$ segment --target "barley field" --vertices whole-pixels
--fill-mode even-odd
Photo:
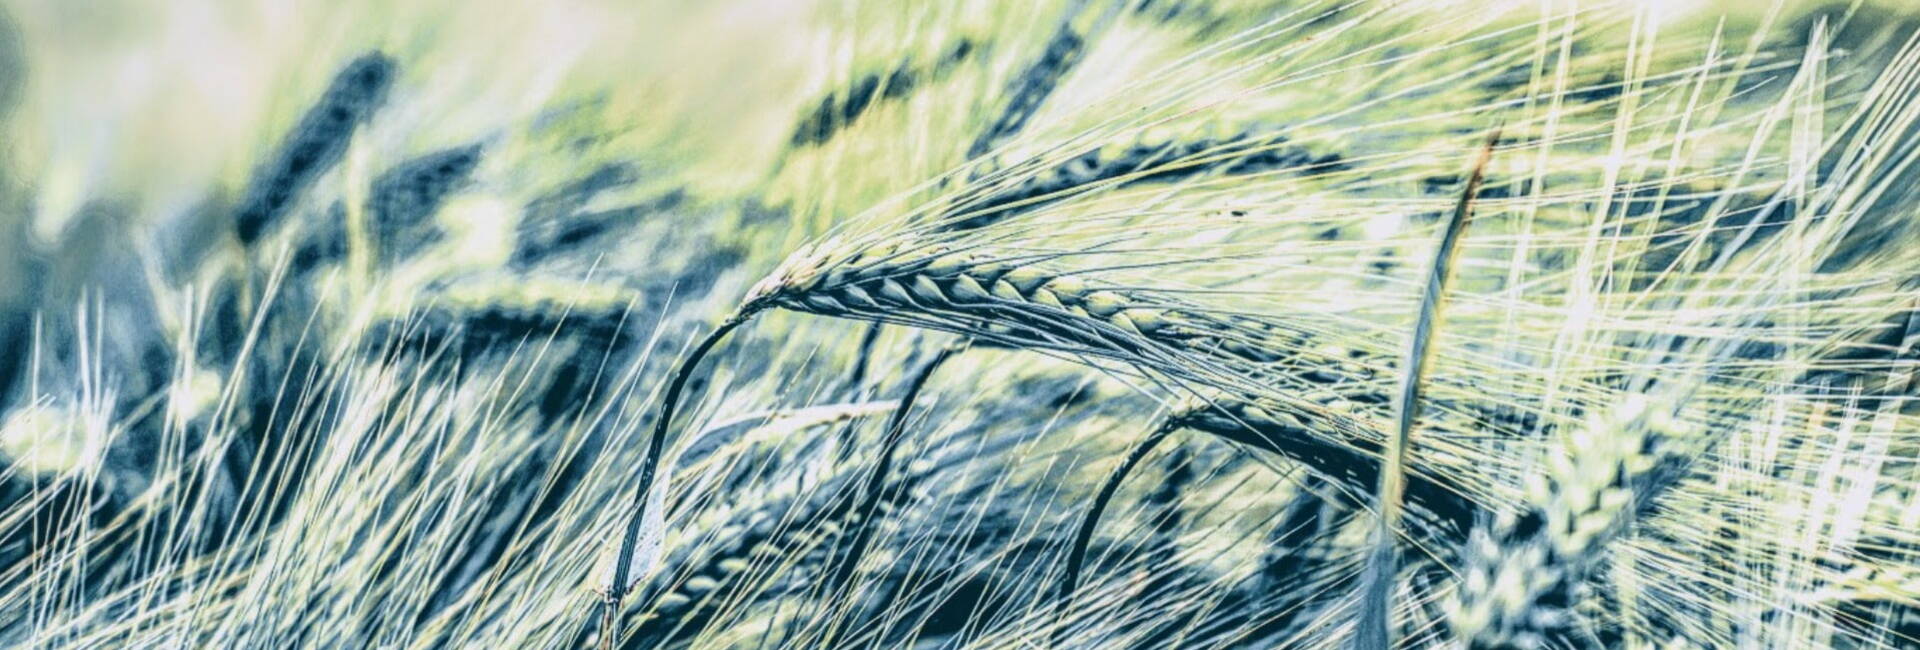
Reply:
[[[0,5],[0,648],[709,649],[1907,649],[1920,647],[1920,9],[1914,0],[504,0],[8,0]]]

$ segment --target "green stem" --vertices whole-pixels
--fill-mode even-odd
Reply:
[[[632,514],[624,533],[615,564],[612,580],[601,603],[602,632],[600,645],[603,650],[612,650],[617,639],[624,635],[618,610],[630,589],[631,555],[639,540],[649,496],[652,491],[660,459],[663,454],[666,437],[682,394],[699,362],[729,333],[751,318],[757,310],[743,309],[717,327],[695,347],[691,354],[679,364],[669,384],[644,457],[639,488],[629,509]]]
[[[1462,194],[1436,248],[1425,283],[1422,299],[1403,365],[1404,371],[1395,399],[1396,427],[1384,450],[1377,492],[1378,517],[1373,548],[1363,575],[1360,618],[1352,641],[1353,650],[1387,650],[1392,644],[1390,588],[1397,571],[1395,536],[1407,481],[1406,472],[1412,432],[1417,419],[1422,382],[1431,354],[1431,346],[1460,242],[1471,221],[1472,207],[1502,129],[1495,127],[1481,151]]]
[[[889,419],[880,455],[864,486],[862,502],[857,510],[858,516],[854,521],[853,538],[846,557],[836,568],[828,583],[827,593],[840,594],[835,600],[850,608],[853,599],[850,594],[840,593],[850,584],[860,562],[868,548],[877,525],[874,521],[896,450],[904,437],[906,420],[911,406],[934,371],[955,354],[964,349],[964,345],[950,345],[941,350],[912,376],[898,406]],[[822,647],[834,647],[841,626],[834,626],[822,643]]]
[[[1120,485],[1136,466],[1163,440],[1180,427],[1170,421],[1163,423],[1136,446],[1122,463],[1108,478],[1097,495],[1095,501],[1084,517],[1077,531],[1067,558],[1067,566],[1059,584],[1056,611],[1056,616],[1061,622],[1056,631],[1055,647],[1064,647],[1058,635],[1064,631],[1064,619],[1070,608],[1092,536],[1098,523]]]

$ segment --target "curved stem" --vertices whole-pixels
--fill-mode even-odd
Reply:
[[[1067,566],[1059,584],[1056,617],[1063,621],[1070,608],[1094,530],[1121,483],[1148,454],[1155,447],[1179,427],[1170,421],[1164,422],[1137,445],[1119,467],[1110,475],[1083,519],[1077,531],[1067,558]],[[1056,629],[1056,634],[1065,629],[1062,621],[1062,627]],[[1056,637],[1056,647],[1061,645]]]
[[[632,514],[622,538],[612,577],[601,603],[602,632],[600,645],[603,650],[611,650],[624,632],[620,623],[619,609],[631,586],[632,555],[642,533],[649,497],[654,488],[655,477],[665,445],[665,440],[682,393],[699,363],[726,335],[751,318],[756,310],[743,309],[711,331],[679,365],[670,381],[642,463],[640,486],[629,509]]]
[[[873,352],[884,324],[876,321],[869,324],[859,344],[854,367],[848,378],[845,391],[854,400],[864,399],[868,392],[865,386]],[[835,461],[844,463],[852,457],[855,426],[850,422],[840,427],[836,437]]]
[[[876,526],[874,521],[896,450],[904,437],[906,420],[912,404],[934,371],[955,354],[964,349],[964,343],[944,347],[931,359],[920,367],[910,379],[904,394],[888,422],[880,455],[863,488],[863,499],[857,510],[858,515],[854,522],[853,538],[846,557],[836,567],[827,584],[827,593],[839,593],[850,583],[861,560],[869,547]],[[836,626],[824,640],[823,647],[832,647],[841,628]],[[850,606],[852,599],[843,596],[835,599]]]
[[[869,324],[859,344],[854,367],[849,376],[847,383],[847,392],[857,394],[862,392],[870,366],[872,354],[884,325],[880,322],[876,321]]]

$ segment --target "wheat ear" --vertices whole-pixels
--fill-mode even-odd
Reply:
[[[1382,449],[1372,425],[1344,411],[1353,401],[1337,386],[1299,395],[1273,391],[1269,365],[1283,358],[1255,343],[1284,332],[1260,330],[1122,288],[1102,289],[1075,275],[1050,272],[1037,260],[994,258],[971,251],[898,243],[857,247],[853,253],[836,252],[837,243],[829,239],[801,251],[751,291],[747,309],[778,307],[805,313],[946,331],[1022,348],[1119,361],[1173,378],[1178,383],[1220,393],[1178,419],[1179,424],[1283,455],[1336,481],[1353,494],[1371,494],[1378,485]],[[1442,485],[1427,468],[1411,461],[1406,472],[1406,500],[1463,531],[1479,509],[1457,486]]]
[[[1673,418],[1671,405],[1649,405],[1646,398],[1636,397],[1586,427],[1569,429],[1561,438],[1561,449],[1547,457],[1546,472],[1528,484],[1528,500],[1537,506],[1523,516],[1476,529],[1468,542],[1461,587],[1449,604],[1449,620],[1457,637],[1474,649],[1520,648],[1567,642],[1575,614],[1566,606],[1609,541],[1628,532],[1630,522],[1682,474],[1685,454],[1663,453],[1649,449],[1661,440],[1698,439]]]

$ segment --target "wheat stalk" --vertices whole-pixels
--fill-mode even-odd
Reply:
[[[1133,448],[1102,485],[1077,528],[1067,555],[1065,567],[1057,588],[1057,617],[1064,619],[1071,608],[1088,549],[1097,525],[1122,482],[1143,459],[1162,441],[1178,429],[1169,423],[1164,423],[1155,428]],[[1063,645],[1065,640],[1057,636],[1065,632],[1067,626],[1061,625],[1056,628],[1055,646]]]
[[[1391,587],[1398,569],[1395,542],[1405,484],[1405,472],[1414,426],[1419,416],[1421,383],[1431,355],[1431,340],[1436,330],[1459,244],[1471,222],[1472,207],[1501,131],[1495,127],[1480,152],[1457,205],[1432,256],[1418,314],[1409,339],[1400,386],[1394,400],[1396,419],[1394,433],[1388,438],[1375,501],[1378,513],[1375,537],[1361,589],[1361,613],[1352,642],[1356,650],[1386,650],[1394,645],[1390,607]]]
[[[878,525],[879,506],[888,489],[886,483],[898,447],[904,439],[907,415],[913,402],[932,375],[941,365],[964,349],[963,343],[943,347],[910,376],[898,408],[888,421],[875,464],[860,491],[860,502],[855,511],[855,521],[850,542],[844,557],[832,571],[825,584],[823,593],[833,594],[829,602],[851,604],[851,595],[845,592],[867,552]],[[845,627],[836,626],[829,631],[821,645],[832,648]]]
[[[701,340],[678,366],[668,383],[661,411],[647,445],[640,473],[639,487],[630,509],[632,513],[613,561],[614,566],[600,600],[601,646],[603,650],[611,650],[624,632],[618,615],[625,597],[657,558],[664,535],[664,485],[656,485],[655,474],[666,445],[667,432],[681,395],[698,364],[728,334],[747,320],[743,315],[726,320]]]

